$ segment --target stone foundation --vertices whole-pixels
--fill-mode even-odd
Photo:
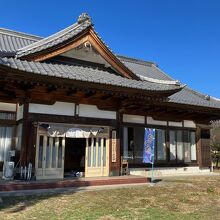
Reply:
[[[185,175],[192,175],[203,174],[207,174],[211,173],[210,168],[204,168],[202,169],[198,167],[192,166],[194,167],[187,166],[189,167],[168,167],[158,168],[154,168],[154,177],[172,176]],[[130,171],[130,175],[136,175],[148,177],[151,177],[152,173],[151,168],[130,168],[129,171]]]

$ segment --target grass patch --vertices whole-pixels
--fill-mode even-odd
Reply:
[[[102,220],[131,219],[199,219],[214,219],[219,219],[220,211],[220,175],[218,176],[183,177],[173,178],[168,178],[153,187],[149,186],[138,186],[126,188],[113,189],[94,191],[83,191],[74,193],[30,196],[16,197],[5,197],[0,205],[0,219],[10,220],[11,219],[68,219],[86,219],[90,220],[97,219]]]

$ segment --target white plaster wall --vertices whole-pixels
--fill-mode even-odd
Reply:
[[[175,122],[169,121],[168,124],[169,126],[182,127],[183,127],[183,123],[181,122]]]
[[[184,127],[195,128],[196,128],[196,124],[192,121],[188,120],[184,120]]]
[[[145,116],[133,115],[124,114],[123,117],[123,122],[134,123],[144,124],[145,122]]]
[[[16,104],[8,103],[6,103],[0,102],[0,110],[3,111],[14,111],[15,113],[16,109]]]
[[[79,116],[82,117],[99,118],[112,119],[116,119],[116,112],[112,111],[106,111],[98,109],[97,106],[93,105],[79,104]]]
[[[152,125],[161,125],[166,126],[167,124],[167,122],[165,121],[154,120],[152,117],[147,117],[147,124]]]
[[[49,114],[55,115],[59,115],[74,116],[75,108],[75,104],[73,103],[57,102],[53,105],[36,104],[30,103],[29,108],[29,112],[32,113]]]

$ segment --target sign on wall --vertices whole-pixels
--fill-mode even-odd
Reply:
[[[117,142],[116,137],[116,132],[114,129],[112,132],[112,162],[116,162],[117,155],[116,146],[116,140]]]

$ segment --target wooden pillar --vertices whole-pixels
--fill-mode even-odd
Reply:
[[[196,146],[197,152],[196,150],[197,154],[197,161],[200,168],[201,168],[202,164],[201,149],[201,128],[197,126],[196,129]]]
[[[210,141],[210,128],[207,126],[198,126],[196,131],[197,143],[197,153],[198,163],[200,168],[207,168],[211,166],[211,158]],[[205,135],[202,135],[202,131],[203,133]]]
[[[117,149],[116,165],[116,174],[119,175],[120,173],[121,159],[121,155],[122,139],[122,113],[121,115],[119,111],[117,113],[117,119],[116,130],[117,132],[116,137],[117,143],[116,141],[117,146],[116,151]]]
[[[28,119],[29,105],[29,101],[26,99],[25,98],[23,105],[23,111],[22,128],[22,134],[21,147],[20,158],[20,162],[21,166],[23,166],[27,165],[27,159],[28,143],[29,132]]]
[[[110,163],[110,175],[113,176],[118,176],[120,173],[121,154],[121,122],[120,124],[121,118],[119,112],[117,112],[116,127],[112,128],[112,130],[110,133],[110,149],[109,147],[110,153],[109,157]],[[116,133],[116,137],[115,135]]]
[[[211,167],[211,155],[210,138],[210,128],[205,128],[204,131],[206,134],[206,135],[204,138],[201,134],[201,149],[202,163],[202,167],[207,168],[207,167]]]

